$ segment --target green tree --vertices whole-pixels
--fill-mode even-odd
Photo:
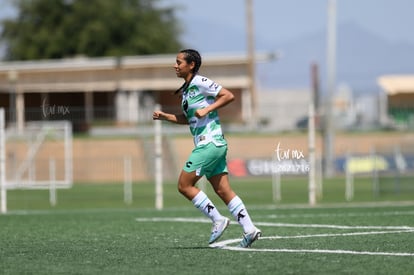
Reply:
[[[179,39],[180,30],[178,21],[176,20],[173,7],[162,8],[156,5],[158,0],[14,0],[13,2],[18,12],[16,18],[3,20],[0,38],[6,46],[5,60],[16,60],[54,59],[82,55],[93,57],[104,56],[143,55],[147,54],[170,53],[176,52],[181,46]]]

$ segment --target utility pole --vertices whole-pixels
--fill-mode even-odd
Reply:
[[[327,89],[326,93],[327,93],[325,105],[324,134],[324,164],[325,168],[324,171],[325,177],[332,177],[334,174],[334,137],[333,104],[336,82],[336,0],[328,0],[327,19]]]

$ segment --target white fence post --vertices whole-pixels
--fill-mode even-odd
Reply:
[[[350,167],[351,153],[348,151],[347,153],[345,171],[346,175],[345,190],[345,198],[347,201],[351,201],[353,199],[354,195],[354,176],[351,168]]]
[[[6,179],[6,174],[5,176],[6,171],[5,167],[6,163],[5,142],[6,137],[5,136],[5,112],[3,108],[0,108],[0,195],[1,205],[0,209],[1,213],[6,213],[7,211],[7,200]]]
[[[162,122],[159,120],[154,120],[154,132],[155,138],[154,136],[155,150],[155,207],[159,210],[163,209],[163,180],[162,157]],[[161,108],[158,103],[155,107],[156,110],[159,110]]]
[[[49,178],[50,182],[49,191],[49,198],[51,206],[56,206],[57,202],[56,180],[56,164],[54,159],[52,158],[50,158],[49,163]]]
[[[131,204],[133,200],[132,189],[132,174],[131,176],[132,168],[132,164],[131,157],[129,156],[125,156],[124,159],[124,202],[127,204]]]
[[[309,158],[309,173],[308,177],[309,181],[308,184],[309,200],[309,204],[313,207],[316,203],[316,168],[315,145],[315,108],[312,100],[309,105],[308,124],[308,136]]]

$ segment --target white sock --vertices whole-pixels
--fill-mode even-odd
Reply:
[[[211,201],[203,191],[200,191],[192,200],[192,202],[196,208],[197,208],[205,215],[210,218],[213,222],[223,219],[223,217]]]
[[[229,203],[227,206],[232,215],[236,220],[243,228],[244,232],[247,233],[253,231],[255,227],[253,224],[244,204],[241,199],[237,196],[235,196]]]

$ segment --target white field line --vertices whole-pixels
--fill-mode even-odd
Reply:
[[[414,215],[414,211],[387,211],[385,212],[373,212],[351,213],[338,213],[334,214],[328,213],[304,214],[273,214],[262,216],[262,218],[307,218],[328,217],[354,217],[375,216],[409,216]],[[261,218],[260,216],[256,216],[256,218]]]
[[[141,222],[185,222],[204,223],[211,223],[211,220],[203,218],[192,218],[176,217],[170,218],[172,217],[151,217],[149,218],[136,218],[136,221]]]
[[[397,230],[395,231],[379,231],[359,232],[339,233],[314,234],[306,235],[281,236],[266,236],[259,238],[262,239],[267,239],[271,240],[276,239],[290,239],[305,238],[309,238],[324,237],[322,238],[331,237],[338,237],[349,236],[370,235],[388,234],[392,234],[409,233],[414,232],[414,230]]]
[[[221,249],[237,251],[246,252],[268,252],[291,253],[312,253],[335,254],[341,254],[362,255],[385,256],[406,256],[413,257],[414,253],[392,252],[379,252],[363,251],[341,250],[335,250],[313,249],[266,249],[244,248],[232,246],[228,246],[224,247],[221,247]]]
[[[318,204],[312,207],[314,209],[341,209],[362,208],[360,207],[367,208],[390,207],[399,207],[414,206],[414,200],[409,201],[394,201],[360,202],[355,202],[333,203],[328,203]],[[273,204],[265,206],[261,205],[253,205],[249,206],[249,209],[262,210],[266,210],[289,209],[309,209],[309,204],[283,204],[277,205]]]
[[[352,229],[369,230],[373,229],[378,230],[403,230],[405,231],[410,230],[414,230],[414,227],[404,226],[356,226],[338,225],[316,224],[304,224],[282,223],[259,222],[254,223],[259,226],[280,227],[308,228],[317,228],[340,229]],[[173,217],[151,217],[149,218],[136,218],[136,221],[141,222],[185,222],[206,223],[211,223],[210,219],[200,218],[195,218]]]
[[[310,238],[322,237],[326,238],[327,237],[338,237],[349,236],[366,235],[389,234],[409,233],[414,232],[414,230],[400,230],[396,231],[381,231],[361,232],[341,233],[335,234],[337,233],[317,234],[302,235],[284,236],[264,236],[260,237],[260,240],[267,239],[267,240],[286,239]],[[227,245],[240,242],[242,240],[240,239],[232,239],[228,240],[224,240],[210,245],[210,247],[217,248],[222,248]]]
[[[261,226],[284,227],[296,227],[342,229],[349,229],[366,230],[370,229],[385,230],[383,231],[353,232],[345,233],[337,233],[315,234],[304,235],[282,236],[265,236],[259,238],[262,239],[266,239],[270,240],[281,239],[316,238],[340,237],[364,235],[393,234],[411,233],[414,232],[414,227],[404,226],[356,226],[334,225],[310,224],[291,224],[258,222],[257,225]],[[338,254],[384,256],[397,256],[414,257],[414,253],[404,252],[391,252],[369,251],[338,250],[316,249],[282,249],[260,248],[243,248],[229,245],[239,243],[242,239],[231,239],[229,240],[224,240],[210,245],[210,247],[228,250],[246,252],[267,252],[290,253],[313,253]],[[151,218],[136,218],[136,221],[141,222],[183,222],[206,223],[211,223],[210,220],[203,218],[192,218],[176,217],[172,218],[166,217],[153,217]]]
[[[406,226],[357,226],[339,225],[317,224],[302,224],[282,223],[260,222],[258,222],[254,224],[256,224],[261,226],[278,227],[285,227],[306,228],[319,228],[340,229],[354,229],[367,230],[371,229],[384,230],[414,230],[414,227]]]

